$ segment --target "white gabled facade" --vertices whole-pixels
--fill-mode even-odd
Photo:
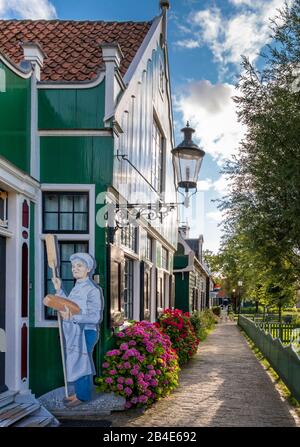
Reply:
[[[120,85],[118,71],[120,52],[115,46],[115,71],[109,65],[106,78],[113,75],[114,79],[109,81],[108,87],[112,92],[109,97],[114,99],[114,113],[109,113],[113,105],[108,103],[108,110],[105,114],[106,120],[110,119],[114,128],[114,155],[113,184],[109,191],[111,200],[116,203],[122,202],[148,204],[156,204],[161,197],[162,202],[172,203],[177,201],[171,150],[174,146],[173,122],[169,78],[167,48],[165,40],[165,12],[155,18],[150,29],[127,71]],[[153,220],[147,219],[147,213],[137,221],[137,248],[133,250],[122,243],[122,230],[117,230],[113,243],[121,248],[125,257],[125,270],[129,268],[133,271],[133,318],[140,319],[149,314],[148,318],[154,321],[163,308],[174,305],[174,295],[173,258],[177,244],[178,213],[176,208],[164,217]],[[149,307],[144,303],[144,312],[141,288],[144,292],[144,299],[150,300]],[[149,242],[151,246],[151,259],[149,255]],[[122,155],[126,155],[126,160],[122,159]],[[112,54],[110,54],[110,65],[112,60]]]

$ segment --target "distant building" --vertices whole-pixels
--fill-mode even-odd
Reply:
[[[191,312],[196,310],[200,311],[211,306],[210,292],[213,286],[210,273],[206,265],[203,260],[202,252],[203,240],[202,234],[197,238],[189,238],[189,227],[185,225],[179,228],[177,251],[174,258],[174,268],[173,272],[175,276],[175,307],[185,311]]]

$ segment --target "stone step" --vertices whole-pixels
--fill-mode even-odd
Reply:
[[[33,416],[26,417],[26,418],[13,425],[15,427],[43,427],[51,425],[53,421],[53,417],[37,416],[33,415]]]
[[[125,409],[126,400],[122,396],[118,396],[113,393],[97,393],[94,387],[92,400],[73,408],[66,407],[63,402],[64,394],[64,387],[61,387],[50,392],[40,397],[38,400],[50,413],[59,418],[64,418],[68,419],[73,418],[79,419],[87,417],[92,418],[97,418],[101,416],[106,416],[110,415],[112,411],[121,411]],[[69,392],[71,394],[75,391],[70,387]]]
[[[33,413],[40,408],[40,403],[31,403],[23,404],[15,403],[7,406],[2,409],[0,413],[0,427],[7,427],[12,425],[18,421]]]
[[[8,390],[8,391],[1,393],[0,394],[0,409],[14,402],[14,399],[17,393],[13,391]]]

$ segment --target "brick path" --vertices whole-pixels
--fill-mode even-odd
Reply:
[[[140,409],[129,410],[111,414],[112,427],[126,426],[131,427],[206,427],[229,426],[279,426],[284,427],[299,426],[292,415],[286,402],[281,399],[269,376],[254,355],[234,322],[225,322],[217,325],[215,329],[201,345],[197,354],[180,373],[180,386],[169,396],[156,403],[150,408],[144,412]]]

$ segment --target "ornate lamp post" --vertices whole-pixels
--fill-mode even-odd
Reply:
[[[189,200],[191,196],[187,195],[189,191],[195,189],[194,194],[197,192],[197,182],[203,158],[205,154],[204,150],[194,143],[192,139],[192,134],[196,131],[190,127],[189,122],[187,122],[187,126],[180,130],[184,133],[184,139],[177,147],[172,150],[173,160],[177,182],[177,189],[179,193],[185,195],[184,206],[189,207]],[[184,190],[184,194],[180,190]]]

